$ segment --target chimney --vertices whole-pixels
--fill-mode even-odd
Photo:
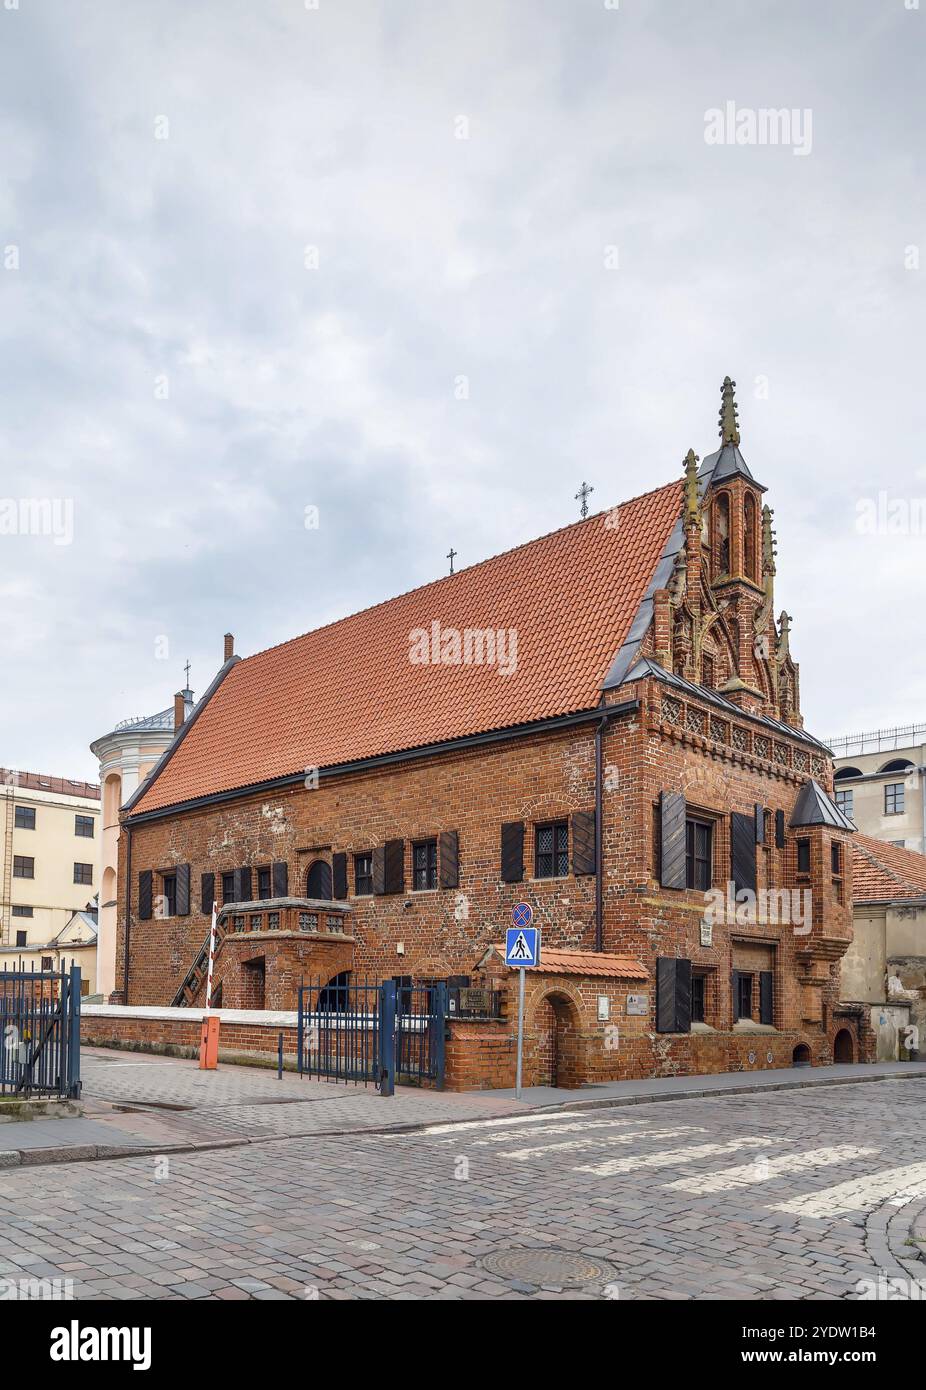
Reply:
[[[230,633],[224,634],[224,661],[228,661],[234,654],[234,636]]]
[[[185,697],[184,692],[176,692],[174,699],[174,727],[175,731],[179,729],[184,722],[185,708]]]

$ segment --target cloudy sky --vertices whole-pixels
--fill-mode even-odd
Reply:
[[[445,573],[451,543],[466,565],[575,519],[575,488],[587,478],[601,508],[677,477],[686,450],[713,451],[722,376],[737,379],[744,455],[775,508],[779,540],[777,603],[791,612],[807,725],[821,736],[926,717],[926,474],[923,369],[926,208],[921,105],[926,9],[906,0],[392,0],[0,0],[0,498],[73,501],[73,537],[0,535],[0,764],[71,776],[96,775],[87,744],[122,718],[169,706],[187,657],[200,694],[220,663],[225,630],[242,656]],[[706,143],[706,111],[775,108],[799,111],[790,145]],[[874,535],[859,531],[859,506],[882,493],[893,523]]]

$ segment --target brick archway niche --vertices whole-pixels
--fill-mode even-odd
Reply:
[[[562,987],[555,987],[545,991],[533,1006],[527,1028],[525,1078],[527,1085],[579,1088],[585,1080],[585,1045],[582,1033],[580,1010],[571,995]]]

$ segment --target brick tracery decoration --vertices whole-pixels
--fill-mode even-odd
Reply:
[[[662,702],[662,717],[665,722],[674,725],[680,725],[682,716],[682,703],[672,697],[664,696]]]

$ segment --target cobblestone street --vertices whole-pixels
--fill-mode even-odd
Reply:
[[[391,1102],[359,1096],[370,1118],[332,1135],[338,1111],[348,1121],[358,1094],[341,1087],[309,1103],[273,1105],[282,1084],[291,1100],[299,1080],[221,1068],[206,1108],[216,1132],[243,1134],[248,1122],[268,1127],[239,1147],[17,1169],[0,1173],[4,1218],[0,1240],[0,1278],[69,1280],[75,1298],[345,1299],[366,1298],[856,1299],[883,1278],[924,1278],[926,1165],[917,1136],[926,1124],[926,1086],[914,1079],[605,1108],[509,1114],[511,1104],[493,1096],[453,1097],[460,1122],[429,1121],[413,1132],[372,1133],[369,1128]],[[164,1101],[168,1088],[189,1098],[202,1079],[191,1065],[145,1059],[119,1067],[116,1054],[88,1070],[90,1097],[119,1091],[122,1104]],[[394,1102],[421,1121],[420,1104],[447,1113],[446,1097],[418,1095]],[[315,1136],[282,1138],[296,1113],[317,1117]],[[560,1255],[572,1255],[572,1272],[558,1273]]]

